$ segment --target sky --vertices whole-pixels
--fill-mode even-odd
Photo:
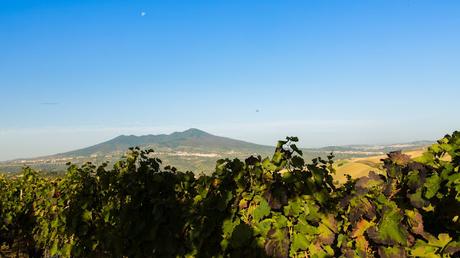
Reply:
[[[307,1],[281,0],[143,1],[139,0],[109,1],[0,0],[0,160],[31,157],[67,151],[95,144],[122,134],[146,134],[169,133],[195,127],[215,134],[263,144],[272,144],[288,135],[299,136],[303,148],[330,145],[391,143],[436,139],[460,128],[460,1],[427,0],[311,0]]]

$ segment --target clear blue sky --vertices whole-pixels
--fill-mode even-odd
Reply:
[[[272,0],[254,1],[240,0],[212,1],[101,1],[34,1],[0,0],[0,160],[49,154],[86,146],[122,134],[155,134],[196,127],[213,133],[269,145],[288,134],[300,136],[302,146],[361,143],[385,143],[437,138],[460,127],[460,1],[388,0],[292,1]]]

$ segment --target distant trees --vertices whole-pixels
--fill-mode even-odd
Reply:
[[[414,160],[399,152],[390,153],[382,162],[386,172],[383,176],[371,172],[367,177],[348,180],[344,185],[333,184],[333,157],[315,159],[306,165],[296,144],[297,138],[291,137],[279,142],[272,158],[249,157],[245,160],[218,160],[213,175],[196,177],[192,172],[183,173],[170,166],[162,167],[161,160],[152,157],[151,150],[131,149],[125,157],[109,169],[106,164],[98,167],[88,163],[80,167],[71,164],[65,176],[58,178],[44,177],[32,169],[25,168],[22,175],[14,177],[0,176],[0,242],[6,255],[27,254],[32,257],[52,256],[73,257],[210,257],[216,256],[255,257],[327,257],[334,256],[357,257],[402,257],[406,256],[431,257],[460,255],[460,132],[453,132],[432,145],[422,157]]]

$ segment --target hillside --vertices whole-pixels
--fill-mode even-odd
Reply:
[[[335,165],[336,173],[334,177],[337,180],[341,183],[345,182],[347,173],[353,178],[357,178],[369,175],[369,171],[373,171],[377,173],[383,173],[384,171],[381,160],[387,158],[387,155],[378,155],[376,156],[363,157],[359,158],[343,159],[336,162]],[[413,158],[420,157],[426,150],[426,148],[421,148],[416,150],[403,151],[403,153]]]

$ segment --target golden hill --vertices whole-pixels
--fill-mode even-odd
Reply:
[[[358,178],[367,175],[371,171],[378,173],[383,173],[381,159],[386,158],[386,155],[379,155],[377,156],[373,156],[361,158],[357,158],[347,159],[338,160],[335,164],[336,174],[334,177],[339,183],[344,183],[346,180],[346,176],[347,174],[354,178]],[[406,154],[412,158],[416,158],[421,156],[425,152],[426,148],[421,149],[408,151],[402,151]]]

